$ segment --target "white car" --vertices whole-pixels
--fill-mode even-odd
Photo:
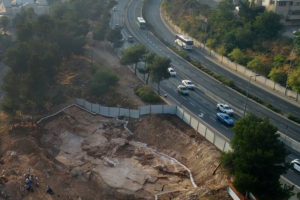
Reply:
[[[295,160],[291,161],[291,163],[294,169],[298,171],[299,173],[300,171],[300,160],[298,159],[293,159]]]
[[[175,72],[174,68],[170,67],[169,66],[168,71],[171,76],[176,76],[176,70]]]
[[[189,80],[182,80],[182,84],[185,86],[189,89],[194,89],[195,85]]]
[[[179,85],[177,88],[178,93],[182,94],[183,95],[188,95],[188,89],[183,85]]]
[[[222,104],[221,103],[217,104],[217,110],[218,110],[229,115],[233,115],[234,112],[233,109],[226,104]]]

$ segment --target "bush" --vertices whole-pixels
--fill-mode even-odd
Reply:
[[[97,97],[99,97],[107,92],[117,83],[118,79],[117,75],[114,72],[106,70],[98,70],[94,75],[93,79],[90,85],[90,90],[91,94]]]
[[[300,118],[297,117],[292,115],[293,114],[288,114],[287,117],[289,119],[300,124]]]
[[[135,92],[137,96],[139,96],[142,100],[143,101],[149,103],[159,103],[163,101],[160,98],[153,90],[149,85],[144,85],[144,86],[136,88]]]

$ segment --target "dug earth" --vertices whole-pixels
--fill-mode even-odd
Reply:
[[[38,130],[23,134],[24,130],[16,131],[7,135],[1,131],[0,199],[101,199],[105,200],[132,199],[224,199],[230,199],[226,192],[226,187],[231,179],[219,164],[220,152],[210,143],[198,135],[188,126],[175,116],[157,115],[146,116],[136,120],[129,119],[128,126],[126,120],[113,119],[91,114],[79,108],[74,106],[57,115],[42,122]],[[31,192],[25,189],[24,175],[30,167],[31,174],[39,177],[39,186],[34,186]],[[46,189],[49,184],[52,188],[53,194],[46,193]],[[9,144],[4,141],[11,141]]]

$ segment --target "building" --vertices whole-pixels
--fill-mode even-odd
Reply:
[[[282,16],[282,22],[286,25],[300,25],[300,0],[253,0],[251,1],[257,4],[257,5],[261,5],[265,7],[266,7],[266,9],[274,12]]]
[[[48,0],[0,0],[0,15],[6,15],[10,17],[14,17],[17,13],[21,11],[21,9],[26,8],[32,7],[34,9],[35,13],[39,15],[42,14],[49,13],[49,7],[47,1]]]

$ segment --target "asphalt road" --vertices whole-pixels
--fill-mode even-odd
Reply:
[[[196,115],[201,116],[204,121],[212,127],[220,132],[230,139],[233,135],[231,129],[217,122],[215,117],[216,111],[216,102],[229,102],[235,110],[237,114],[236,118],[242,114],[243,106],[245,103],[245,96],[240,95],[196,69],[184,60],[176,55],[157,39],[152,33],[147,30],[140,30],[136,24],[136,18],[141,15],[140,9],[142,5],[140,1],[132,0],[119,1],[119,9],[113,16],[112,21],[121,21],[124,17],[126,29],[139,41],[152,51],[162,56],[169,57],[174,65],[178,75],[162,82],[161,86],[163,93],[167,93],[169,101],[181,105],[185,107]],[[185,97],[177,93],[176,88],[182,79],[186,79],[188,77],[196,84],[196,88],[194,91],[190,91],[190,95]],[[249,101],[249,109],[257,114],[264,116],[265,112],[274,115],[272,112],[253,102]],[[289,170],[285,177],[297,185],[300,186],[300,175],[292,170]],[[297,153],[287,156],[287,162],[299,156]],[[281,116],[276,115],[274,122],[282,120]],[[297,137],[297,126],[294,132]],[[151,13],[154,13],[154,10],[150,9]],[[122,11],[123,9],[127,12]]]
[[[233,70],[228,71],[215,62],[212,62],[212,58],[199,48],[195,48],[192,52],[187,52],[189,56],[193,59],[198,61],[205,66],[214,72],[221,75],[234,81],[235,85],[246,90],[249,78],[242,78],[236,75]],[[145,17],[151,25],[160,36],[163,39],[170,44],[174,44],[175,36],[165,25],[162,21],[160,15],[160,1],[150,0],[145,11]],[[267,92],[261,88],[254,85],[250,84],[249,90],[249,94],[251,94],[258,97],[264,101],[274,106],[282,111],[282,113],[287,114],[291,113],[295,116],[300,117],[300,109],[299,105],[292,104],[281,98],[284,97],[279,97],[268,92]],[[254,82],[254,78],[250,81]]]
[[[184,77],[189,77],[201,90],[207,94],[208,102],[212,99],[219,102],[225,102],[232,106],[238,114],[242,113],[246,101],[246,97],[227,87],[191,65],[181,58],[176,55],[171,51],[149,31],[139,29],[136,23],[136,17],[141,15],[140,11],[141,7],[141,3],[134,1],[130,6],[127,18],[129,31],[142,43],[147,46],[150,50],[160,55],[170,58],[175,66],[175,70]],[[266,117],[270,119],[270,121],[278,127],[279,131],[298,141],[300,140],[300,126],[276,113],[249,99],[248,104],[248,111],[262,117]],[[150,21],[147,23],[152,23],[151,18],[155,22],[159,21],[160,17],[151,17],[155,12],[154,7],[151,7],[149,14],[145,11],[146,16]],[[199,108],[198,110],[204,110],[201,108],[206,108],[204,104],[203,106],[199,98],[197,103],[195,102]],[[215,115],[215,105],[214,108],[208,115]],[[263,100],[269,95],[266,91]],[[212,125],[218,126],[216,122]],[[172,88],[176,91],[176,86]]]

